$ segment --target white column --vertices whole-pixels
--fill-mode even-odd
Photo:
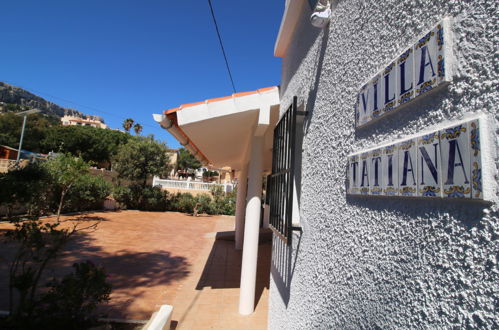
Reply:
[[[258,137],[254,136],[252,141],[251,154],[249,165],[246,212],[245,217],[245,225],[242,264],[241,275],[240,292],[239,313],[245,315],[253,313],[254,309],[256,278],[258,250],[260,216],[261,210],[262,178],[262,167],[263,137]]]
[[[244,221],[246,209],[247,180],[248,166],[244,165],[238,176],[237,196],[236,205],[236,212],[235,235],[235,247],[237,250],[241,250],[243,246],[244,228]]]

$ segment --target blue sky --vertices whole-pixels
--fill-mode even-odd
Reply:
[[[152,134],[172,147],[179,147],[178,143],[152,120],[152,114],[183,104],[232,94],[232,90],[210,12],[207,0],[181,1],[161,0],[140,0],[32,1],[2,1],[0,8],[2,15],[2,50],[0,54],[0,80],[24,88],[61,106],[75,108],[85,113],[103,116],[107,124],[114,128],[120,128],[123,120],[129,116],[144,126],[143,134]],[[281,60],[273,56],[273,49],[283,11],[285,0],[258,0],[246,1],[212,0],[213,6],[238,93],[280,84]]]

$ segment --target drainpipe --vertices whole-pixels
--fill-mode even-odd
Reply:
[[[159,123],[161,127],[165,129],[176,138],[178,142],[190,152],[203,166],[209,166],[209,161],[200,151],[190,140],[184,132],[176,124],[176,120],[165,115],[161,114],[153,114],[154,120]]]

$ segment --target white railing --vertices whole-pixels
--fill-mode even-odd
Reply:
[[[159,186],[163,188],[176,189],[194,190],[209,191],[211,187],[218,186],[223,187],[223,192],[231,192],[233,189],[233,184],[225,184],[211,183],[182,180],[174,180],[160,179],[154,176],[152,186]]]

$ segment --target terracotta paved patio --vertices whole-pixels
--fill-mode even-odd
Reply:
[[[239,294],[239,281],[241,262],[241,252],[234,250],[232,241],[215,240],[217,232],[234,230],[234,218],[226,216],[194,217],[180,213],[160,212],[123,211],[119,212],[104,212],[64,218],[69,219],[77,218],[85,225],[99,221],[98,228],[95,232],[80,233],[74,238],[55,267],[46,274],[50,276],[71,272],[72,262],[90,260],[99,265],[103,265],[109,274],[113,289],[110,304],[101,310],[111,318],[145,320],[163,304],[174,305],[173,326],[179,329],[267,329],[267,309],[270,256],[270,243],[260,245],[260,262],[258,270],[256,312],[249,316],[242,316],[237,313]],[[0,244],[0,310],[8,310],[7,291],[7,267],[13,251],[11,244]],[[12,228],[9,223],[0,223],[0,231]]]

